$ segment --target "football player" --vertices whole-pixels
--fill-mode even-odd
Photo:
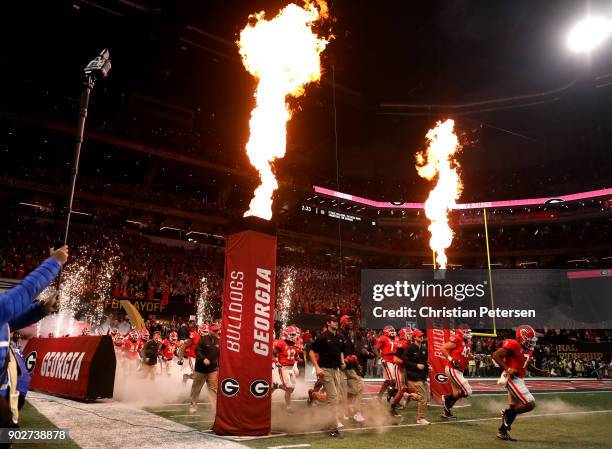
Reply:
[[[124,356],[129,360],[137,360],[139,351],[138,347],[139,345],[139,334],[137,330],[131,330],[128,334],[126,339],[124,339],[123,347],[124,351]]]
[[[117,360],[118,359],[120,359],[123,355],[123,351],[124,337],[121,333],[117,332],[113,338],[113,344]]]
[[[145,328],[139,331],[139,340],[138,344],[139,344],[138,350],[141,351],[145,344],[149,341],[150,337],[150,335],[149,331]]]
[[[169,376],[170,374],[170,363],[173,358],[178,345],[178,335],[176,331],[171,331],[169,335],[163,342],[161,347],[162,357],[162,366],[166,371]]]
[[[294,370],[294,366],[299,357],[299,349],[296,343],[299,338],[299,332],[295,326],[289,326],[282,330],[282,339],[275,340],[273,344],[273,348],[276,368],[281,382],[277,387],[285,391],[285,402],[287,413],[292,414],[291,401],[291,397],[296,385],[296,375]]]
[[[184,357],[187,357],[191,372],[188,374],[183,374],[183,381],[185,384],[188,379],[193,379],[193,374],[195,363],[195,348],[201,336],[208,335],[208,326],[204,323],[197,329],[195,322],[190,322],[190,329],[189,338],[185,340],[179,348],[177,352],[178,359],[177,364],[179,365],[183,365]]]
[[[505,380],[505,386],[508,391],[509,405],[507,409],[502,410],[502,422],[496,437],[502,440],[515,441],[508,433],[517,415],[532,411],[535,407],[535,400],[523,380],[527,370],[539,375],[550,376],[549,372],[536,368],[532,363],[532,354],[537,341],[535,330],[530,325],[520,325],[516,331],[516,339],[507,339],[503,341],[502,346],[492,356],[493,360],[505,371],[502,376]]]
[[[375,345],[374,349],[378,357],[382,359],[383,373],[384,381],[378,394],[378,397],[381,398],[387,388],[389,389],[387,399],[388,401],[397,394],[398,388],[399,368],[394,362],[396,355],[398,343],[395,330],[393,326],[388,325],[383,328],[383,335],[379,337]]]
[[[474,358],[471,351],[472,343],[472,332],[469,327],[466,326],[453,330],[450,340],[442,346],[441,351],[447,359],[447,365],[445,368],[445,372],[449,379],[452,390],[452,395],[442,395],[444,406],[441,417],[447,419],[453,419],[457,418],[452,414],[452,408],[459,399],[467,397],[471,395],[472,391],[471,387],[463,375],[463,373],[467,367],[468,361]]]

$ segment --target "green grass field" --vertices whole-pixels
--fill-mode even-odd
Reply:
[[[269,438],[241,441],[245,445],[255,448],[308,444],[313,448],[348,448],[352,449],[405,447],[429,449],[498,448],[510,446],[526,449],[551,449],[555,448],[580,449],[600,449],[612,446],[612,392],[585,392],[576,393],[535,394],[537,406],[533,412],[518,417],[510,434],[519,442],[506,442],[497,440],[495,436],[499,421],[499,411],[506,404],[506,396],[476,396],[466,402],[464,407],[454,409],[458,418],[457,422],[446,422],[439,417],[441,409],[437,407],[429,407],[428,418],[433,424],[429,426],[414,426],[416,404],[412,403],[404,410],[402,418],[392,418],[388,415],[386,405],[374,400],[364,401],[364,414],[368,419],[361,428],[355,425],[347,424],[343,432],[344,439],[334,439],[319,431],[321,424],[318,420],[317,408],[308,409],[302,401],[294,405],[295,415],[288,417],[278,403],[273,404],[273,431],[280,433],[293,433]],[[207,431],[213,423],[205,406],[196,415],[188,415],[187,405],[160,407],[149,410],[153,412],[191,427]],[[297,432],[313,432],[296,436]]]

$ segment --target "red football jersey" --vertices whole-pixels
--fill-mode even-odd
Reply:
[[[164,356],[167,360],[171,360],[173,358],[174,352],[177,346],[177,343],[170,343],[169,339],[165,339],[163,343],[165,347],[162,352],[163,358]]]
[[[524,378],[526,373],[526,369],[530,362],[532,357],[532,351],[522,347],[519,342],[513,339],[507,339],[503,341],[502,347],[510,351],[510,355],[503,359],[504,363],[513,369],[517,370],[519,378]]]
[[[126,339],[123,345],[124,353],[126,357],[131,359],[135,359],[138,357],[139,351],[139,341],[135,342],[133,342],[128,339]]]
[[[299,352],[298,348],[294,345],[289,345],[286,341],[281,339],[282,340],[275,340],[273,346],[274,350],[279,362],[284,366],[293,366],[298,358]]]
[[[462,337],[454,335],[449,341],[457,346],[450,351],[450,355],[454,361],[459,361],[459,366],[458,370],[463,371],[467,368],[469,356],[471,352],[471,344],[466,345]],[[451,361],[447,361],[447,365],[452,368],[454,367]]]
[[[196,331],[190,331],[190,333],[189,337],[192,341],[192,345],[191,345],[185,350],[184,354],[186,357],[190,357],[195,358],[195,347],[197,344],[200,338],[200,334]]]
[[[397,341],[396,339],[397,347],[395,348],[400,349],[404,349],[408,347],[409,345],[409,344],[408,340],[404,339],[398,339]]]
[[[393,362],[395,356],[398,348],[399,341],[391,339],[391,338],[385,335],[381,335],[378,339],[376,343],[376,348],[381,350],[382,356],[383,361],[388,362]]]

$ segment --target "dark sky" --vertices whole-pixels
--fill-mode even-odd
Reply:
[[[331,3],[334,38],[323,58],[323,81],[309,89],[288,127],[289,152],[278,170],[299,173],[309,182],[335,184],[337,130],[340,185],[359,190],[359,179],[383,179],[391,183],[389,197],[419,196],[410,190],[417,181],[412,158],[423,142],[425,133],[439,120],[453,115],[466,146],[460,158],[466,174],[476,183],[485,182],[482,173],[519,170],[526,165],[540,177],[566,166],[570,170],[577,153],[591,150],[579,143],[604,134],[591,155],[580,154],[591,166],[606,171],[612,104],[608,87],[596,88],[595,78],[612,72],[612,42],[593,54],[590,61],[567,52],[564,40],[570,25],[588,9],[612,16],[610,2],[571,0],[442,0],[436,1],[390,0],[384,1],[338,0]],[[142,96],[153,100],[164,114],[180,114],[181,108],[194,114],[191,126],[216,143],[226,159],[238,165],[248,164],[243,153],[254,83],[241,64],[234,42],[250,13],[263,10],[272,15],[287,1],[169,0],[78,0],[46,2],[11,2],[11,10],[3,12],[0,67],[5,78],[0,94],[9,109],[19,107],[34,114],[54,112],[46,103],[77,97],[81,68],[104,47],[110,48],[113,67],[110,78],[97,88],[90,114],[119,122],[131,114]],[[463,115],[452,109],[417,108],[418,115],[388,115],[399,110],[382,104],[454,105],[554,90],[573,82],[573,86],[557,96],[547,96],[545,104],[501,111],[473,110]],[[333,75],[335,74],[337,125],[334,129]],[[56,119],[66,121],[67,117],[56,111]]]

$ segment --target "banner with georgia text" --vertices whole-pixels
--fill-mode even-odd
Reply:
[[[77,337],[49,338],[30,338],[23,352],[26,367],[31,377],[30,389],[46,392],[73,399],[84,400],[94,400],[100,398],[112,398],[114,387],[116,360],[111,337],[107,336],[81,336]]]
[[[223,300],[222,332],[220,350],[216,417],[213,429],[219,435],[253,436],[269,434],[271,427],[271,392],[272,346],[274,338],[274,318],[276,255],[277,243],[276,236],[256,231],[248,230],[228,235],[226,240],[225,273]]]

